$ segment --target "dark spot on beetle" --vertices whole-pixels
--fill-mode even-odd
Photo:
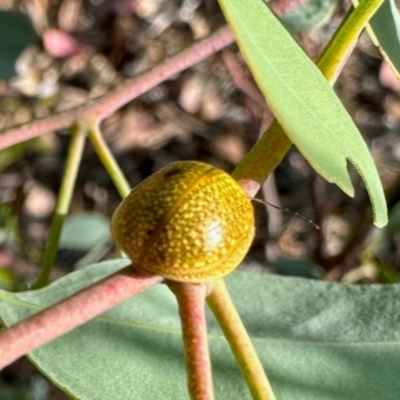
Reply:
[[[160,250],[157,254],[157,261],[164,262],[166,261],[166,258],[164,252],[160,252]]]
[[[183,171],[179,168],[175,168],[170,170],[165,173],[165,177],[168,178],[179,174]]]
[[[151,229],[147,231],[147,235],[150,236],[153,232],[153,230]]]

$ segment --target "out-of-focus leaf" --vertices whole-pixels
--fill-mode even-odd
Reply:
[[[332,15],[338,1],[336,0],[309,0],[300,5],[295,7],[282,15],[279,18],[283,24],[290,32],[295,33],[306,31],[317,27],[327,21]]]
[[[400,203],[399,201],[392,209],[390,213],[389,223],[388,224],[385,228],[384,232],[385,232],[386,236],[390,236],[389,237],[398,232],[400,232]]]
[[[14,385],[10,384],[9,385],[1,384],[0,382],[0,391],[2,398],[2,400],[17,400],[26,399],[28,395],[27,391],[25,388],[21,388],[19,383],[15,383]]]
[[[400,387],[398,372],[400,365],[400,333],[399,329],[400,285],[351,286],[304,279],[236,272],[227,277],[227,284],[244,323],[252,338],[278,399],[293,400],[363,400],[370,399],[397,400]],[[159,285],[128,301],[72,332],[32,352],[29,358],[55,383],[73,396],[82,400],[110,400],[131,399],[154,400],[187,399],[186,382],[180,327],[175,299],[164,285]],[[10,293],[0,290],[0,316],[9,325],[124,267],[130,261],[118,260],[90,266],[69,275],[44,289],[25,293]],[[227,400],[247,400],[250,396],[223,336],[213,317],[208,315],[209,342],[212,357],[216,398]]]
[[[400,16],[394,0],[385,0],[381,6],[370,21],[370,25],[367,29],[371,38],[378,47],[384,57],[389,64],[396,75],[400,78]],[[354,5],[356,5],[360,2],[357,0],[352,0]]]
[[[376,168],[365,143],[353,122],[333,90],[326,81],[320,71],[305,54],[264,3],[260,0],[245,2],[241,0],[219,0],[220,4],[228,21],[234,32],[241,50],[246,59],[256,81],[267,100],[272,111],[290,139],[318,173],[330,182],[336,183],[343,191],[352,196],[354,191],[347,168],[348,160],[353,164],[363,179],[371,200],[374,213],[374,222],[379,228],[387,224],[387,207],[381,183]]]
[[[10,270],[11,269],[2,268],[0,265],[0,288],[6,290],[11,290],[13,287],[15,283],[15,278],[13,274]]]
[[[286,258],[284,259],[280,259],[273,263],[272,266],[276,272],[281,275],[302,277],[309,278],[318,279],[322,279],[324,275],[324,270],[308,260],[296,259],[292,259]]]
[[[0,171],[4,170],[7,167],[22,157],[27,147],[27,142],[23,142],[5,149],[1,151],[0,156]],[[0,56],[1,58],[1,53]]]
[[[63,228],[60,240],[59,247],[65,249],[89,251],[100,244],[103,244],[111,239],[110,228],[110,220],[105,216],[97,212],[83,212],[81,213],[72,215],[66,218]]]
[[[0,79],[11,79],[15,74],[15,64],[17,59],[24,49],[34,42],[38,38],[28,17],[21,13],[8,11],[0,11]]]
[[[3,244],[9,243],[16,244],[12,242],[14,242],[18,236],[18,229],[17,218],[13,212],[12,205],[9,203],[4,203],[0,205],[0,244],[5,245]]]

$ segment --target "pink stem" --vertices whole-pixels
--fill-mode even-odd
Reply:
[[[44,310],[14,325],[0,333],[0,369],[8,365],[21,356],[46,343],[66,333],[92,319],[98,315],[110,309],[125,300],[160,282],[163,278],[159,276],[145,276],[133,271],[130,266],[90,286]]]
[[[207,331],[205,315],[205,298],[209,287],[205,284],[180,283],[174,282],[168,282],[168,285],[177,298],[182,328],[182,334],[184,346],[189,395],[192,400],[210,400],[214,399],[211,367],[207,337]]]
[[[94,115],[101,120],[109,116],[132,99],[143,93],[172,76],[180,72],[197,63],[225,47],[234,42],[234,37],[229,27],[225,26],[217,31],[209,37],[171,57],[149,71],[130,81],[124,82],[118,90],[112,92],[95,103],[90,109],[90,113]]]
[[[156,66],[150,70],[130,80],[126,80],[123,84],[113,91],[95,100],[89,104],[69,110],[40,119],[0,132],[0,150],[35,137],[57,130],[69,127],[79,118],[86,115],[91,116],[100,121],[109,116],[125,104],[174,75],[195,64],[234,42],[234,38],[232,33],[227,25],[214,33],[207,38],[197,43],[164,61],[162,64]]]
[[[222,56],[224,63],[228,70],[236,86],[247,96],[259,105],[262,109],[266,109],[266,102],[264,97],[256,85],[251,79],[250,73],[240,66],[236,56],[233,52],[229,51],[222,52]]]

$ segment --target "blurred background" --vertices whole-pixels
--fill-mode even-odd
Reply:
[[[353,199],[319,177],[299,153],[293,147],[257,196],[291,213],[254,202],[257,224],[256,238],[242,268],[255,271],[359,284],[399,282],[400,276],[400,85],[368,37],[364,33],[339,78],[335,89],[366,140],[379,170],[390,208],[390,225],[381,231],[373,227],[369,199],[358,174],[350,169],[357,192]],[[0,130],[84,104],[112,90],[126,79],[137,75],[213,32],[226,23],[216,0],[0,0]],[[197,160],[206,162],[230,172],[242,159],[272,119],[236,46],[232,45],[147,92],[124,107],[103,122],[102,129],[105,138],[132,186],[171,162],[178,160]],[[69,139],[67,131],[58,131],[0,151],[0,288],[8,290],[26,290],[37,275],[63,171]],[[109,218],[121,199],[91,146],[87,143],[71,207],[61,239],[54,279],[75,269],[116,255],[109,232]],[[335,0],[294,2],[279,0],[270,2],[271,7],[312,59],[316,59],[350,7],[350,1]],[[5,400],[28,399],[37,400],[69,398],[43,378],[26,360],[22,359],[0,373],[0,399]]]

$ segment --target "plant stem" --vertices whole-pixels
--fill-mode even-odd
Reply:
[[[215,282],[211,292],[206,299],[207,303],[214,314],[229,344],[248,386],[254,400],[275,400],[274,394],[253,346],[250,339],[233,303],[224,282],[221,278]]]
[[[240,183],[242,187],[250,197],[254,197],[261,185],[268,177],[268,176],[280,163],[292,144],[280,125],[277,120],[273,120],[270,126],[244,158],[237,166],[232,173],[232,177]],[[269,149],[275,149],[274,153],[267,150]],[[265,154],[270,154],[267,159]]]
[[[168,285],[176,297],[178,302],[184,348],[189,393],[192,400],[210,400],[214,399],[210,357],[209,353],[207,337],[207,331],[204,306],[204,302],[208,287],[206,284],[196,284],[188,283],[168,282]]]
[[[64,172],[50,229],[47,243],[42,260],[40,273],[37,281],[34,286],[35,290],[48,284],[51,272],[56,259],[59,241],[64,220],[69,209],[79,167],[81,160],[86,138],[86,131],[81,123],[71,127],[71,140],[67,156]]]
[[[160,282],[163,278],[159,276],[146,276],[136,272],[130,266],[80,291],[52,306],[0,332],[0,370],[21,356],[46,343],[64,334],[81,325],[129,298]]]
[[[317,65],[323,73],[328,82],[333,84],[336,80],[350,52],[355,45],[362,31],[383,2],[385,0],[365,0],[360,2],[358,6],[353,11],[349,13],[343,21],[340,27],[331,39],[329,44],[321,55]]]
[[[126,197],[129,193],[131,189],[129,184],[127,180],[103,138],[100,129],[98,120],[91,125],[88,137],[92,144],[95,150],[102,162],[105,168],[115,185],[118,191],[122,198]]]
[[[70,126],[83,115],[92,115],[96,120],[100,121],[114,113],[118,109],[130,101],[157,85],[176,74],[203,60],[234,42],[234,38],[229,26],[224,26],[206,38],[173,56],[153,68],[134,78],[126,81],[119,87],[89,104],[46,117],[42,119],[34,120],[22,125],[0,132],[0,150],[10,146],[56,130],[66,128]]]
[[[291,142],[276,119],[270,126],[260,139],[246,155],[233,172],[232,175],[241,185],[249,196],[254,196],[262,183],[267,179],[269,175],[281,161],[291,146]],[[330,84],[333,85],[343,65],[343,62],[354,47],[359,35],[373,14],[379,7],[383,0],[364,0],[360,5],[353,10],[345,19],[340,28],[332,38],[317,64],[322,73]],[[265,158],[265,154],[271,154],[270,148],[276,149],[272,156],[268,159]]]

